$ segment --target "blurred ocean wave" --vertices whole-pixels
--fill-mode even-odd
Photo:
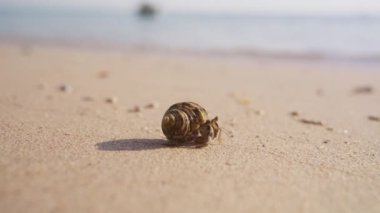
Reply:
[[[49,10],[11,9],[1,8],[0,13],[0,38],[4,40],[15,38],[33,41],[60,42],[76,45],[85,44],[85,45],[98,44],[127,48],[154,49],[159,49],[171,51],[200,52],[270,57],[289,57],[319,59],[329,59],[371,61],[380,61],[380,16],[301,16],[269,15],[250,15],[244,14],[238,15],[216,14],[162,14],[153,18],[144,19],[131,12],[111,12],[72,10]]]

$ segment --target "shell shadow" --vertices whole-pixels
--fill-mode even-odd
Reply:
[[[101,142],[96,144],[96,146],[98,150],[107,151],[137,151],[148,150],[166,148],[170,148],[170,146],[167,146],[167,141],[162,139],[122,139],[120,140],[116,140]]]

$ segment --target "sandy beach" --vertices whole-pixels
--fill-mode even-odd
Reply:
[[[258,59],[220,56],[163,54],[144,52],[129,52],[54,46],[21,46],[15,43],[0,43],[0,208],[2,212],[266,212],[380,212],[380,66],[296,60]],[[166,141],[161,129],[161,118],[170,105],[184,101],[194,101],[205,107],[212,117],[218,116],[223,129],[222,142],[215,141],[205,148],[169,147],[163,145]]]

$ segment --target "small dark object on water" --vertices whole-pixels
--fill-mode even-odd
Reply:
[[[218,124],[218,116],[211,120],[209,120],[207,111],[202,107],[200,105],[193,102],[183,102],[172,105],[166,112],[163,117],[162,122],[162,130],[167,139],[175,146],[186,145],[190,144],[196,146],[196,148],[200,148],[208,145],[209,142],[216,138],[220,137],[221,130]]]
[[[314,125],[323,126],[323,123],[320,121],[311,120],[305,119],[301,119],[299,120],[301,123]]]
[[[153,17],[157,12],[156,8],[152,5],[148,3],[142,3],[139,8],[138,13],[139,16],[144,17]]]
[[[368,115],[368,119],[372,121],[375,121],[380,122],[380,117],[370,115],[369,117]]]
[[[353,91],[354,94],[371,94],[373,92],[373,88],[370,86],[359,86],[361,87],[356,87]]]

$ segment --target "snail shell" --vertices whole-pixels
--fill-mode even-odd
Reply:
[[[199,129],[200,126],[208,121],[208,115],[205,109],[196,103],[190,102],[182,102],[173,105],[167,110],[163,117],[162,122],[162,130],[168,140],[184,142],[192,140],[192,137],[195,131]]]

